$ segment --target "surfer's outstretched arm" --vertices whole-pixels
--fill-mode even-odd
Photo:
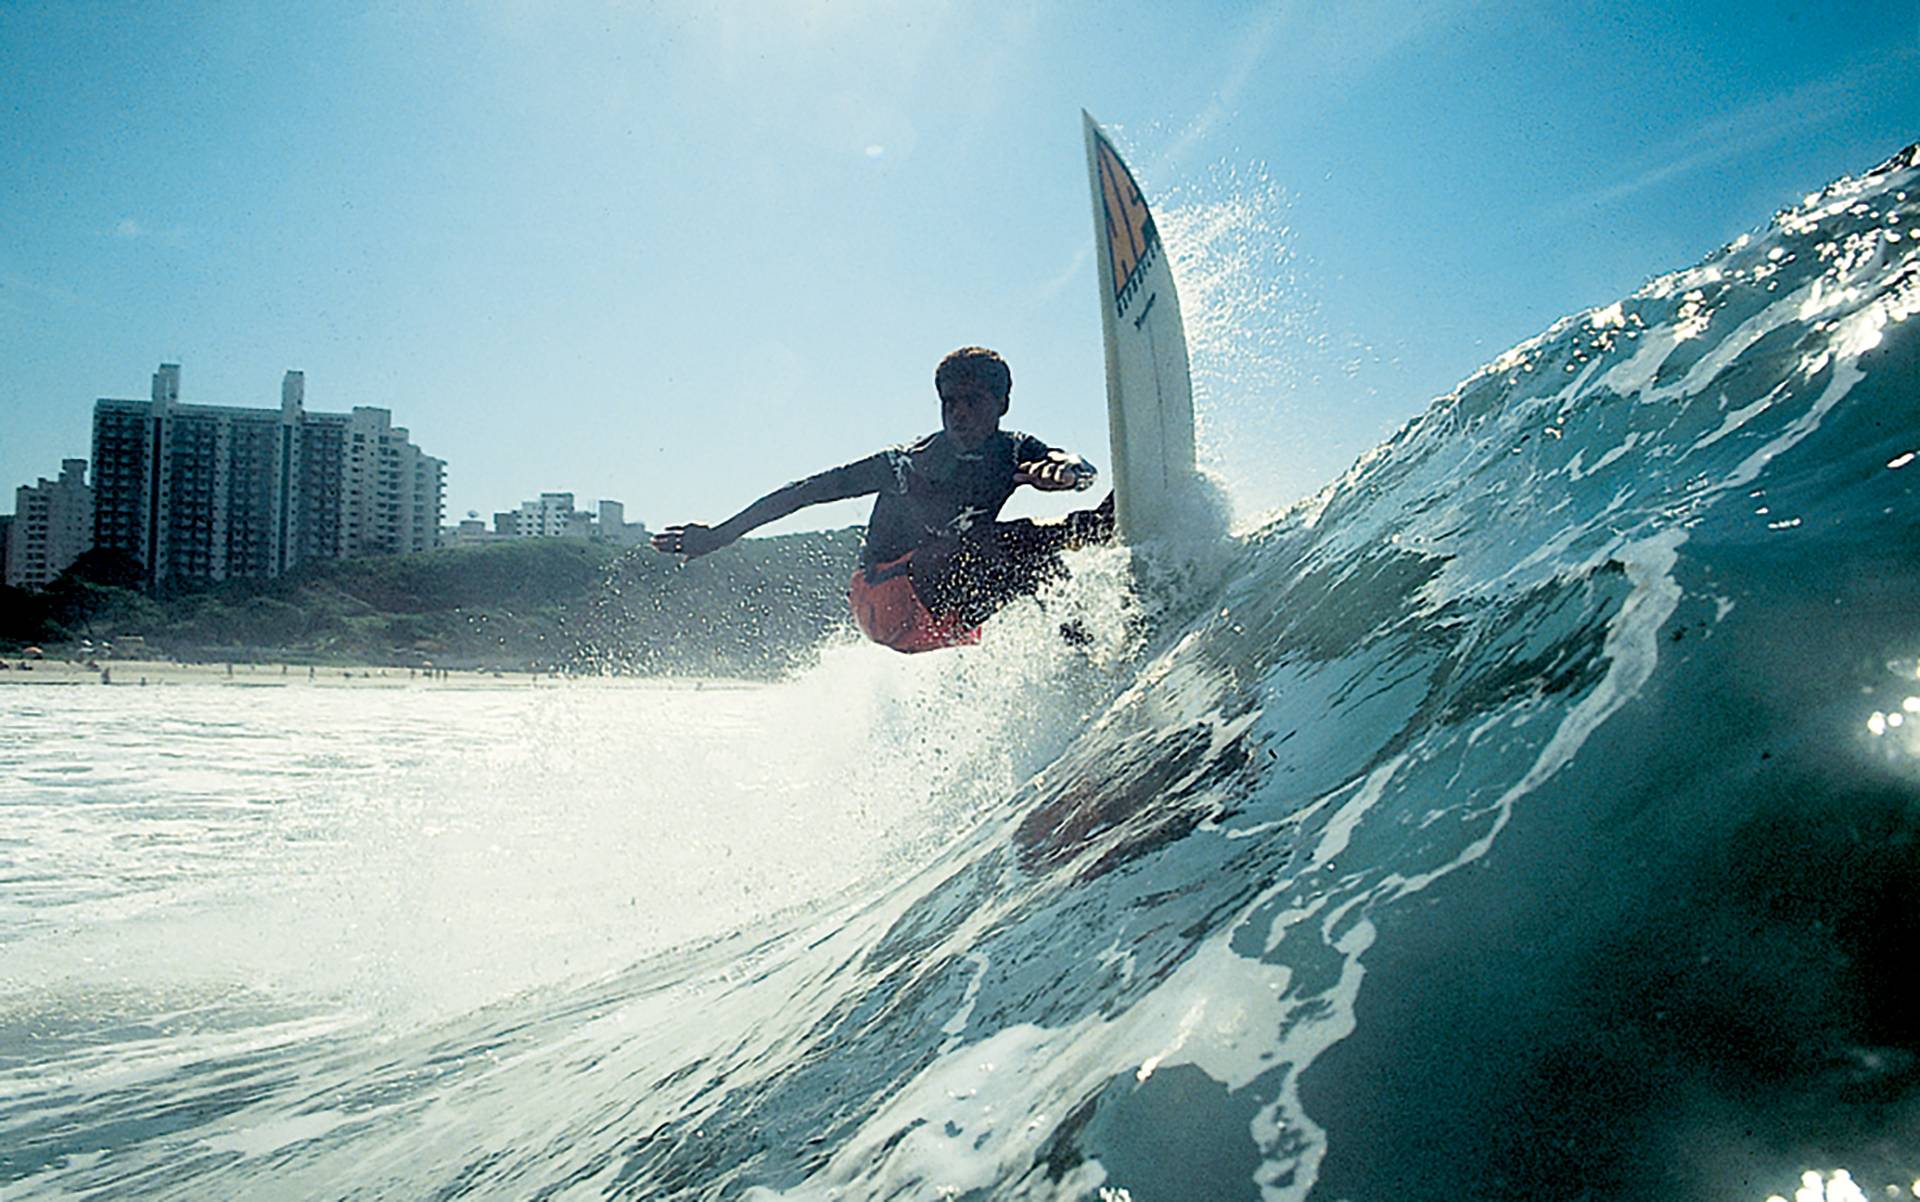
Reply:
[[[658,552],[696,557],[720,549],[757,528],[812,505],[875,493],[895,483],[895,468],[889,455],[885,452],[788,484],[758,500],[717,526],[692,523],[670,526],[652,537],[651,544]]]

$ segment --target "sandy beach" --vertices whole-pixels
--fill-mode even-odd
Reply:
[[[601,677],[514,671],[432,669],[378,666],[253,663],[188,663],[149,659],[78,661],[50,658],[36,659],[13,654],[0,657],[0,686],[60,686],[161,687],[186,685],[243,688],[462,688],[497,687],[509,683],[537,686],[600,684],[635,686],[722,688],[754,687],[756,682],[724,679]]]
[[[79,661],[49,658],[36,659],[9,654],[0,670],[0,685],[84,685],[139,686],[204,685],[240,687],[402,687],[409,685],[496,682],[501,679],[542,679],[529,673],[454,672],[390,667],[240,663],[187,663],[149,659]]]

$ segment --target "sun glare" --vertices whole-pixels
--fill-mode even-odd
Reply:
[[[1827,1176],[1816,1170],[1808,1170],[1802,1174],[1800,1188],[1795,1191],[1791,1202],[1868,1202],[1866,1193],[1855,1183],[1848,1170],[1837,1169]],[[1789,1202],[1785,1196],[1776,1194],[1769,1197],[1766,1202]],[[1916,1196],[1920,1196],[1920,1181],[1915,1184]]]

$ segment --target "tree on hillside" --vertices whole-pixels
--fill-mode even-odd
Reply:
[[[47,640],[51,632],[47,624],[47,603],[43,595],[28,590],[0,585],[0,643],[23,645]]]
[[[96,547],[83,552],[61,574],[91,584],[137,591],[145,584],[145,571],[140,561],[130,553],[122,549]]]

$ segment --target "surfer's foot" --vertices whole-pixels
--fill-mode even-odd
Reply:
[[[1106,498],[1095,509],[1070,512],[1063,520],[1066,530],[1065,547],[1072,549],[1109,542],[1113,538],[1115,529],[1115,501],[1113,492],[1109,492]]]

